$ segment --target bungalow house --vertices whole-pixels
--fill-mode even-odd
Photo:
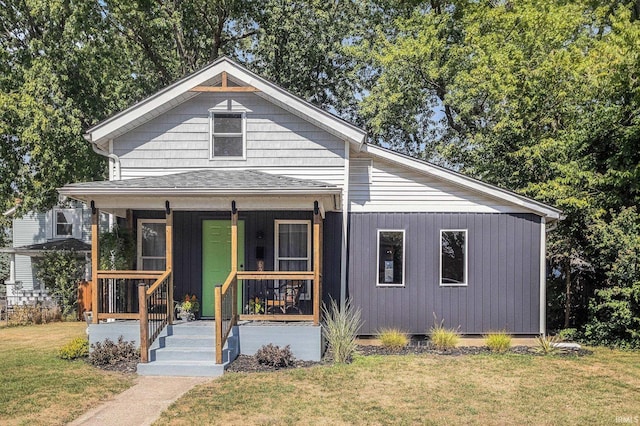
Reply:
[[[392,326],[423,335],[433,323],[433,314],[464,333],[474,334],[503,329],[514,334],[534,335],[545,332],[545,235],[548,225],[560,219],[560,211],[536,201],[440,167],[367,143],[365,131],[295,96],[228,59],[222,58],[86,131],[86,138],[96,152],[109,158],[109,181],[68,184],[59,190],[62,195],[83,201],[91,207],[93,220],[93,264],[98,264],[97,218],[101,210],[116,215],[136,232],[138,251],[135,271],[93,271],[92,341],[127,333],[141,343],[143,362],[139,371],[145,374],[168,374],[196,352],[192,335],[197,328],[175,323],[172,301],[194,293],[200,301],[199,319],[215,319],[215,336],[199,362],[215,359],[218,364],[231,361],[237,352],[251,353],[263,343],[290,344],[297,358],[318,359],[321,351],[320,315],[322,301],[351,299],[362,310],[364,335],[375,334],[378,329]],[[108,308],[103,301],[110,289],[117,288],[119,303]],[[199,321],[201,333],[214,322]],[[171,351],[171,344],[190,349]],[[152,364],[163,366],[152,373]]]
[[[86,256],[90,253],[91,221],[90,210],[86,208],[84,204],[70,199],[45,212],[30,212],[20,217],[15,216],[16,206],[3,213],[12,220],[11,234],[12,238],[12,246],[0,248],[0,253],[7,253],[9,257],[9,275],[5,282],[7,294],[7,302],[9,306],[17,305],[43,303],[51,301],[47,290],[37,277],[38,259],[49,251],[60,250],[71,250],[82,256]],[[89,274],[89,264],[85,275]]]

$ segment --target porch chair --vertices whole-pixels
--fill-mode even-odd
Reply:
[[[278,290],[275,294],[276,298],[266,300],[266,304],[267,312],[272,313],[277,308],[284,314],[291,310],[295,310],[300,313],[299,303],[304,285],[304,281],[296,280],[286,281],[286,284],[279,286]]]

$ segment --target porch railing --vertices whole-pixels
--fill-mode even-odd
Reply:
[[[97,271],[96,293],[93,297],[93,303],[97,304],[94,310],[94,315],[98,315],[96,321],[107,319],[139,319],[139,304],[138,287],[140,283],[144,283],[147,287],[153,285],[166,271],[111,270]]]
[[[223,360],[223,349],[232,327],[236,325],[239,319],[247,320],[298,321],[313,321],[317,323],[319,308],[319,291],[315,287],[311,293],[311,306],[312,314],[299,313],[289,316],[286,312],[279,313],[275,312],[271,313],[267,312],[238,315],[238,280],[248,280],[259,282],[263,285],[268,285],[268,283],[298,281],[303,282],[310,280],[317,282],[318,274],[311,271],[232,271],[223,284],[215,287],[215,304],[216,358],[216,363],[221,364]]]
[[[232,271],[227,278],[224,284],[215,287],[215,309],[216,351],[216,363],[220,365],[223,361],[223,352],[224,345],[232,327],[236,325],[238,320],[237,307],[237,271]]]
[[[316,300],[313,289],[314,271],[238,271],[238,279],[245,279],[243,291],[243,312],[240,316],[240,320],[302,321],[314,321],[315,304]]]
[[[149,287],[143,282],[139,283],[138,291],[140,319],[140,354],[142,363],[148,362],[149,348],[170,320],[171,312],[173,308],[173,302],[170,298],[171,271],[166,271]]]

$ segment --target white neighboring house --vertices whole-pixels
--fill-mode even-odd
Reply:
[[[12,218],[12,247],[0,248],[0,252],[8,253],[10,257],[10,272],[8,278],[5,282],[7,293],[7,301],[9,306],[42,302],[50,300],[48,293],[43,284],[36,277],[38,258],[50,250],[74,250],[85,255],[88,259],[85,278],[90,276],[89,254],[91,247],[91,235],[90,231],[91,211],[82,203],[74,200],[70,200],[60,204],[47,212],[41,213],[31,212],[21,217],[15,216],[16,210],[15,206],[3,214]]]

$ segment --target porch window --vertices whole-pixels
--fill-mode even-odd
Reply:
[[[163,219],[138,219],[137,243],[138,257],[138,269],[143,270],[164,271],[166,268],[166,221]]]
[[[280,271],[307,271],[311,270],[311,221],[307,220],[275,220],[275,270]],[[310,283],[308,280],[300,299],[309,300],[311,296]]]
[[[245,158],[245,113],[215,112],[210,112],[211,150],[211,158]]]
[[[405,230],[378,230],[377,237],[378,256],[377,281],[377,286],[404,286],[405,252]]]
[[[441,239],[440,254],[441,259],[440,268],[440,286],[467,286],[467,249],[468,245],[467,240],[467,230],[440,230]]]
[[[74,232],[74,228],[77,228],[76,221],[77,223],[76,216],[77,217],[75,209],[61,209],[55,208],[53,211],[53,238],[68,238],[76,236]]]

